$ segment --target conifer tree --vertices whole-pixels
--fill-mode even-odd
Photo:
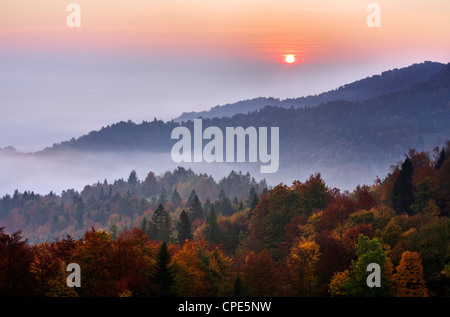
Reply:
[[[401,170],[394,185],[393,192],[393,207],[397,214],[407,213],[409,216],[412,213],[411,206],[414,202],[415,197],[414,192],[412,181],[413,173],[413,167],[412,163],[408,157],[401,166]]]
[[[199,219],[197,218],[203,219],[203,209],[201,205],[200,201],[197,195],[196,195],[193,200],[191,204],[189,209],[190,211],[190,216],[192,220]]]
[[[171,264],[171,256],[168,250],[167,244],[164,242],[162,242],[160,247],[156,258],[155,271],[153,275],[151,280],[154,287],[154,295],[158,297],[170,297],[174,295],[172,290],[174,282],[174,276],[173,267]]]
[[[180,207],[181,205],[182,200],[176,187],[175,187],[171,195],[171,201],[175,208]]]
[[[193,238],[191,223],[189,217],[189,215],[185,212],[184,208],[180,215],[177,228],[178,230],[178,234],[177,238],[179,243],[181,247],[183,246],[186,239],[190,240],[194,239]]]
[[[214,206],[211,206],[210,210],[207,217],[206,222],[205,232],[207,240],[213,243],[218,244],[220,240],[220,234],[218,225],[217,221],[217,217]]]

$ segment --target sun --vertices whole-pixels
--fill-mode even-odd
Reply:
[[[295,62],[295,56],[293,55],[286,55],[285,58],[285,62],[289,64],[291,64]]]

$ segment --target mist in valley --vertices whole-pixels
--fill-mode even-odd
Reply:
[[[111,184],[116,180],[122,179],[127,180],[131,171],[135,170],[140,181],[144,180],[149,172],[153,172],[156,176],[162,176],[165,172],[174,170],[179,166],[192,170],[196,173],[211,175],[217,182],[229,175],[231,171],[248,173],[258,181],[265,179],[270,187],[282,183],[290,186],[294,180],[305,182],[311,174],[320,173],[328,186],[351,191],[358,185],[372,184],[377,176],[384,177],[389,171],[389,165],[368,169],[346,167],[324,168],[308,162],[299,162],[297,167],[286,167],[281,164],[279,170],[275,173],[260,173],[260,163],[174,163],[169,153],[127,152],[97,152],[61,151],[45,154],[41,153],[25,154],[14,152],[0,151],[0,196],[12,195],[16,189],[20,192],[28,191],[44,195],[51,193],[60,194],[64,190],[72,189],[81,192],[85,186],[106,181]]]

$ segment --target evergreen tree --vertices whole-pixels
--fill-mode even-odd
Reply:
[[[110,226],[109,231],[110,236],[111,240],[116,240],[118,237],[119,231],[118,233],[119,229],[118,226],[115,224],[114,224]]]
[[[445,150],[443,147],[440,153],[440,155],[435,165],[435,169],[440,169],[446,158],[446,155]]]
[[[76,198],[76,205],[75,216],[77,223],[76,227],[77,229],[81,229],[83,226],[83,216],[85,212],[85,207],[84,203],[82,199],[79,195],[76,196],[78,197],[73,199],[75,200]]]
[[[212,206],[211,201],[209,197],[208,196],[204,204],[203,209],[204,210],[210,210],[211,206]]]
[[[252,185],[249,191],[247,199],[249,205],[250,205],[254,197],[254,196],[256,193],[254,186]]]
[[[162,224],[161,222],[160,233],[160,240],[165,242],[168,243],[169,243],[171,239],[172,229],[172,222],[169,214],[167,210],[163,213]]]
[[[140,224],[140,229],[145,232],[149,234],[150,225],[148,220],[147,217],[144,216]]]
[[[133,187],[134,189],[138,182],[137,174],[135,170],[132,170],[130,174],[129,175],[128,180],[128,184]]]
[[[161,232],[163,225],[166,211],[165,211],[164,207],[160,204],[159,204],[152,217],[150,227],[150,236],[152,239],[161,240]]]
[[[162,242],[157,255],[156,259],[155,272],[153,275],[151,280],[154,287],[154,296],[159,297],[170,297],[174,295],[172,290],[174,282],[174,278],[173,267],[171,264],[171,256],[168,250],[167,244],[164,242]]]
[[[171,195],[171,201],[175,208],[180,207],[181,207],[182,200],[176,187],[175,187]]]
[[[142,183],[141,185],[142,189],[142,192],[144,196],[149,197],[154,195],[159,192],[158,191],[159,185],[158,186],[158,181],[154,173],[153,172],[149,172],[146,178]]]
[[[219,193],[219,201],[216,205],[217,211],[223,215],[224,215],[228,216],[233,214],[234,212],[231,201],[222,188]]]
[[[197,195],[195,189],[191,190],[191,191],[187,201],[186,206],[191,206],[194,200]]]
[[[177,227],[178,231],[178,234],[177,239],[181,247],[183,246],[186,239],[192,240],[193,238],[191,223],[189,217],[189,215],[185,212],[184,208],[180,215]]]
[[[158,199],[158,204],[164,206],[166,204],[168,200],[167,193],[164,187],[161,191],[161,192]]]
[[[201,205],[200,201],[197,195],[196,195],[193,200],[189,208],[190,212],[190,216],[192,220],[199,219],[197,218],[203,219],[203,209]]]
[[[413,167],[412,163],[408,157],[401,166],[401,170],[394,185],[393,192],[393,207],[397,214],[401,214],[405,212],[409,215],[411,215],[411,206],[414,202],[415,197],[413,187],[412,181],[413,173]]]
[[[217,245],[220,241],[220,234],[218,225],[217,220],[217,216],[213,205],[211,207],[206,220],[206,225],[205,229],[206,239],[211,242]]]
[[[249,297],[250,295],[248,290],[245,286],[239,273],[236,276],[233,286],[234,286],[233,295],[233,297]]]
[[[250,209],[253,210],[257,205],[259,201],[258,195],[255,192],[253,195],[252,201],[251,199]]]

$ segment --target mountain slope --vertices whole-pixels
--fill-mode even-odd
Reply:
[[[210,110],[198,112],[185,112],[174,121],[185,121],[197,118],[230,117],[236,114],[252,112],[261,109],[266,106],[271,106],[287,108],[294,107],[294,108],[310,106],[315,106],[328,101],[337,100],[360,101],[399,91],[410,89],[418,84],[429,80],[444,68],[445,64],[430,62],[426,62],[419,64],[415,64],[405,68],[386,71],[379,75],[375,75],[343,86],[331,91],[325,92],[318,95],[281,100],[276,98],[256,98],[249,100],[239,101],[235,103],[212,107]]]

